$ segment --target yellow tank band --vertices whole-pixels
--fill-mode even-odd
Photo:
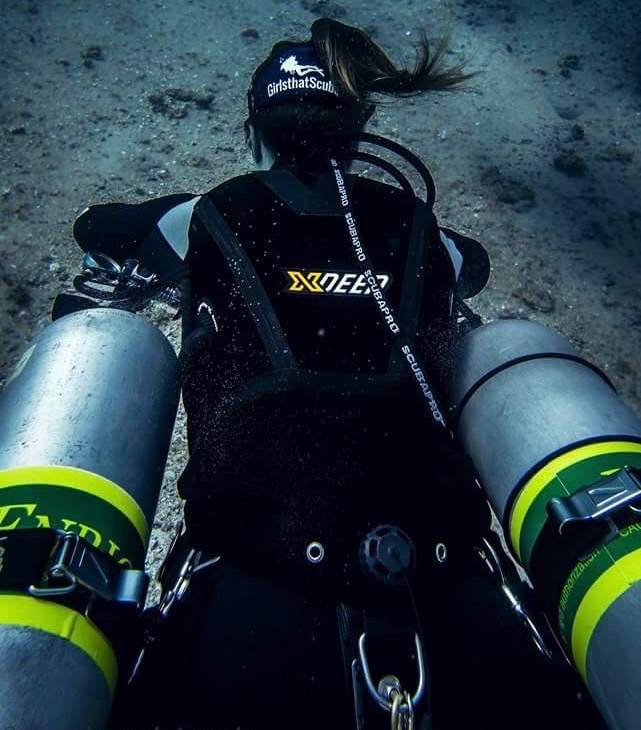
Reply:
[[[118,675],[117,661],[113,649],[101,631],[85,616],[65,606],[49,601],[22,595],[0,595],[0,624],[11,625],[33,628],[59,637],[68,641],[86,653],[100,670],[107,684],[111,696],[113,697]]]
[[[616,453],[627,452],[641,453],[641,444],[633,442],[621,441],[603,441],[597,443],[581,446],[562,454],[544,465],[524,486],[520,491],[511,510],[509,523],[511,544],[519,561],[523,563],[522,539],[524,522],[534,502],[544,488],[557,479],[560,472],[580,462],[593,457]],[[569,495],[568,491],[564,489],[565,496]]]
[[[136,501],[122,488],[115,483],[106,478],[91,472],[74,467],[64,466],[23,466],[0,471],[0,489],[38,484],[43,484],[77,490],[91,495],[109,504],[125,516],[133,526],[138,534],[143,545],[147,546],[149,537],[149,528],[145,515]]]
[[[636,583],[641,580],[641,547],[617,560],[590,588],[579,605],[572,627],[571,642],[571,650],[577,668],[585,682],[587,674],[587,657],[590,640],[597,625],[607,610],[614,602],[618,598]]]

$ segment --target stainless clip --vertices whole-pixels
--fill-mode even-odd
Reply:
[[[366,633],[362,633],[359,639],[359,657],[366,685],[371,695],[380,707],[391,713],[393,709],[403,714],[413,714],[413,709],[421,700],[425,690],[425,677],[424,660],[422,646],[419,636],[415,633],[416,658],[418,666],[418,685],[414,695],[410,698],[409,693],[403,693],[397,679],[394,684],[381,680],[378,690],[374,685],[370,671],[365,649],[366,639]],[[398,701],[393,701],[397,694],[406,695],[409,701],[403,703],[399,708]]]

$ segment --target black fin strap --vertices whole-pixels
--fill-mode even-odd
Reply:
[[[420,313],[429,245],[426,234],[428,218],[428,210],[421,200],[417,198],[408,248],[401,295],[398,318],[400,328],[404,333],[409,344],[414,346]],[[403,361],[399,348],[394,348],[389,361],[389,371],[399,371],[403,366]]]

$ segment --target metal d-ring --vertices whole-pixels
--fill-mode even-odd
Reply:
[[[387,699],[382,697],[374,685],[370,672],[365,650],[366,634],[364,631],[359,638],[359,656],[363,673],[368,690],[379,706],[389,712],[392,712],[392,703]],[[421,641],[417,633],[415,635],[416,656],[418,667],[419,680],[417,690],[411,698],[411,707],[416,706],[422,698],[425,688],[425,680],[424,661]]]

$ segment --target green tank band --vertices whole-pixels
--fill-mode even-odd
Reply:
[[[605,441],[578,447],[561,455],[547,463],[526,483],[517,496],[509,517],[509,532],[511,544],[521,565],[527,570],[532,550],[548,516],[546,509],[547,503],[554,497],[563,497],[571,495],[583,486],[587,486],[627,465],[641,467],[641,444],[627,441]]]
[[[599,622],[609,608],[617,599],[641,580],[641,526],[636,525],[634,534],[628,532],[597,551],[585,561],[577,566],[564,586],[559,613],[562,623],[561,629],[564,640],[570,649],[577,669],[585,681],[587,681],[587,660],[590,641]],[[616,553],[623,553],[618,558]]]
[[[143,568],[149,537],[149,528],[144,514],[138,504],[126,491],[110,480],[85,470],[64,466],[21,467],[0,471],[0,531],[5,530],[42,527],[74,532],[127,567]]]
[[[633,524],[622,529],[617,537],[606,544],[600,547],[576,565],[568,577],[562,589],[559,604],[559,628],[569,647],[571,634],[576,623],[576,616],[587,594],[601,577],[619,562],[631,554],[638,553],[641,548],[641,524]]]
[[[85,616],[67,607],[50,601],[37,599],[27,595],[0,595],[0,624],[25,627],[47,632],[68,641],[88,655],[100,671],[105,680],[112,698],[115,690],[118,674],[117,660],[111,645],[97,627]]]

